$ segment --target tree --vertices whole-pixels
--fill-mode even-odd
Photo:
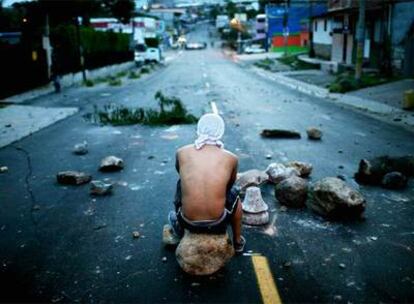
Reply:
[[[135,2],[132,0],[103,0],[104,5],[110,10],[112,16],[116,18],[121,22],[125,24],[129,22],[132,17],[134,16],[135,8]]]
[[[357,49],[356,54],[355,75],[355,79],[358,83],[359,84],[361,80],[362,73],[363,55],[364,51],[365,33],[365,0],[359,0],[359,16],[358,20],[357,37]]]

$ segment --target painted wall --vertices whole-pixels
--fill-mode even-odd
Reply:
[[[310,13],[308,3],[304,3],[300,4],[294,4],[288,8],[288,19],[287,30],[289,34],[288,43],[289,46],[302,46],[303,42],[301,38],[301,33],[308,33],[307,25]],[[283,23],[285,11],[286,10],[285,6],[279,5],[270,5],[266,7],[266,13],[268,20],[268,27],[269,35],[272,39],[273,46],[280,47],[283,43],[283,34],[286,30]],[[313,4],[312,16],[319,15],[326,12],[326,4]]]
[[[332,44],[332,36],[330,35],[331,29],[331,20],[323,18],[319,18],[313,21],[313,39],[314,43],[323,44]],[[325,19],[326,21],[326,31],[324,27],[325,23]]]

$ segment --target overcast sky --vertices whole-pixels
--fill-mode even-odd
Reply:
[[[27,1],[32,1],[30,0],[5,0],[1,1],[3,2],[3,7],[11,6],[13,3]]]

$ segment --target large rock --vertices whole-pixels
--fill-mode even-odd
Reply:
[[[275,188],[275,195],[277,199],[281,204],[289,207],[298,208],[305,207],[305,203],[307,198],[308,186],[307,181],[302,178],[296,176],[292,176],[280,182]]]
[[[311,173],[313,169],[313,168],[312,164],[304,162],[297,161],[293,161],[285,164],[286,167],[288,167],[296,169],[299,173],[300,177],[308,177]]]
[[[266,172],[255,169],[253,169],[238,174],[237,177],[237,181],[236,179],[235,185],[239,187],[241,191],[245,191],[248,187],[253,186],[258,186],[268,181],[268,176]]]
[[[394,171],[389,173],[385,174],[381,182],[381,186],[388,189],[402,189],[406,187],[407,185],[408,179],[406,176],[399,172]]]
[[[99,195],[101,196],[110,194],[112,192],[113,186],[112,184],[103,182],[104,181],[96,180],[92,180],[90,186],[91,184],[90,193],[92,195]]]
[[[103,159],[102,158],[101,164],[99,170],[102,171],[107,172],[118,171],[124,168],[124,163],[122,159],[115,156],[108,156]]]
[[[365,210],[365,199],[360,193],[348,186],[345,182],[338,178],[334,177],[327,177],[315,183],[312,189],[312,199],[308,201],[308,205],[312,210],[321,215],[330,218],[338,218],[359,217],[361,213]]]
[[[259,226],[268,224],[270,219],[268,211],[265,211],[257,213],[251,213],[244,211],[243,210],[242,222],[245,224],[255,226]]]
[[[77,171],[62,171],[57,174],[57,180],[59,184],[77,185],[84,184],[90,182],[92,178],[92,176],[86,173]]]
[[[296,169],[292,167],[287,167],[284,165],[280,163],[271,163],[267,168],[265,172],[267,173],[271,182],[277,184],[283,180],[292,176],[299,176],[300,172]]]
[[[200,234],[192,233],[187,230],[186,229],[184,235],[179,244],[176,250],[176,258],[181,268],[187,273],[194,275],[209,275],[217,271],[225,265],[234,254],[234,250],[231,242],[227,234]]]
[[[315,127],[309,127],[306,131],[309,139],[314,140],[321,140],[322,136],[322,131],[319,129]]]

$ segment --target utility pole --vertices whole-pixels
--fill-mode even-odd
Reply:
[[[80,66],[82,73],[83,81],[85,82],[87,81],[85,69],[84,58],[83,49],[81,40],[80,29],[80,24],[79,26],[80,21],[80,17],[76,17],[75,22],[76,27],[76,31],[78,46],[79,58],[80,62]]]
[[[284,56],[287,56],[288,54],[288,42],[289,30],[288,26],[289,14],[290,0],[285,0],[285,7],[283,19],[283,27],[284,45]]]
[[[47,74],[47,78],[50,79],[51,77],[52,56],[52,50],[50,42],[50,36],[49,21],[49,17],[47,13],[46,12],[45,19],[45,25],[43,38],[42,43],[43,48],[46,52],[46,56]]]
[[[365,34],[365,16],[366,0],[359,0],[359,14],[357,32],[357,49],[356,53],[355,76],[355,80],[359,83],[360,83],[362,74],[362,68],[364,52]]]
[[[309,0],[309,18],[308,22],[309,40],[309,47],[310,45],[309,53],[309,57],[314,59],[315,55],[313,40],[313,24],[312,20],[313,8],[313,0]]]

